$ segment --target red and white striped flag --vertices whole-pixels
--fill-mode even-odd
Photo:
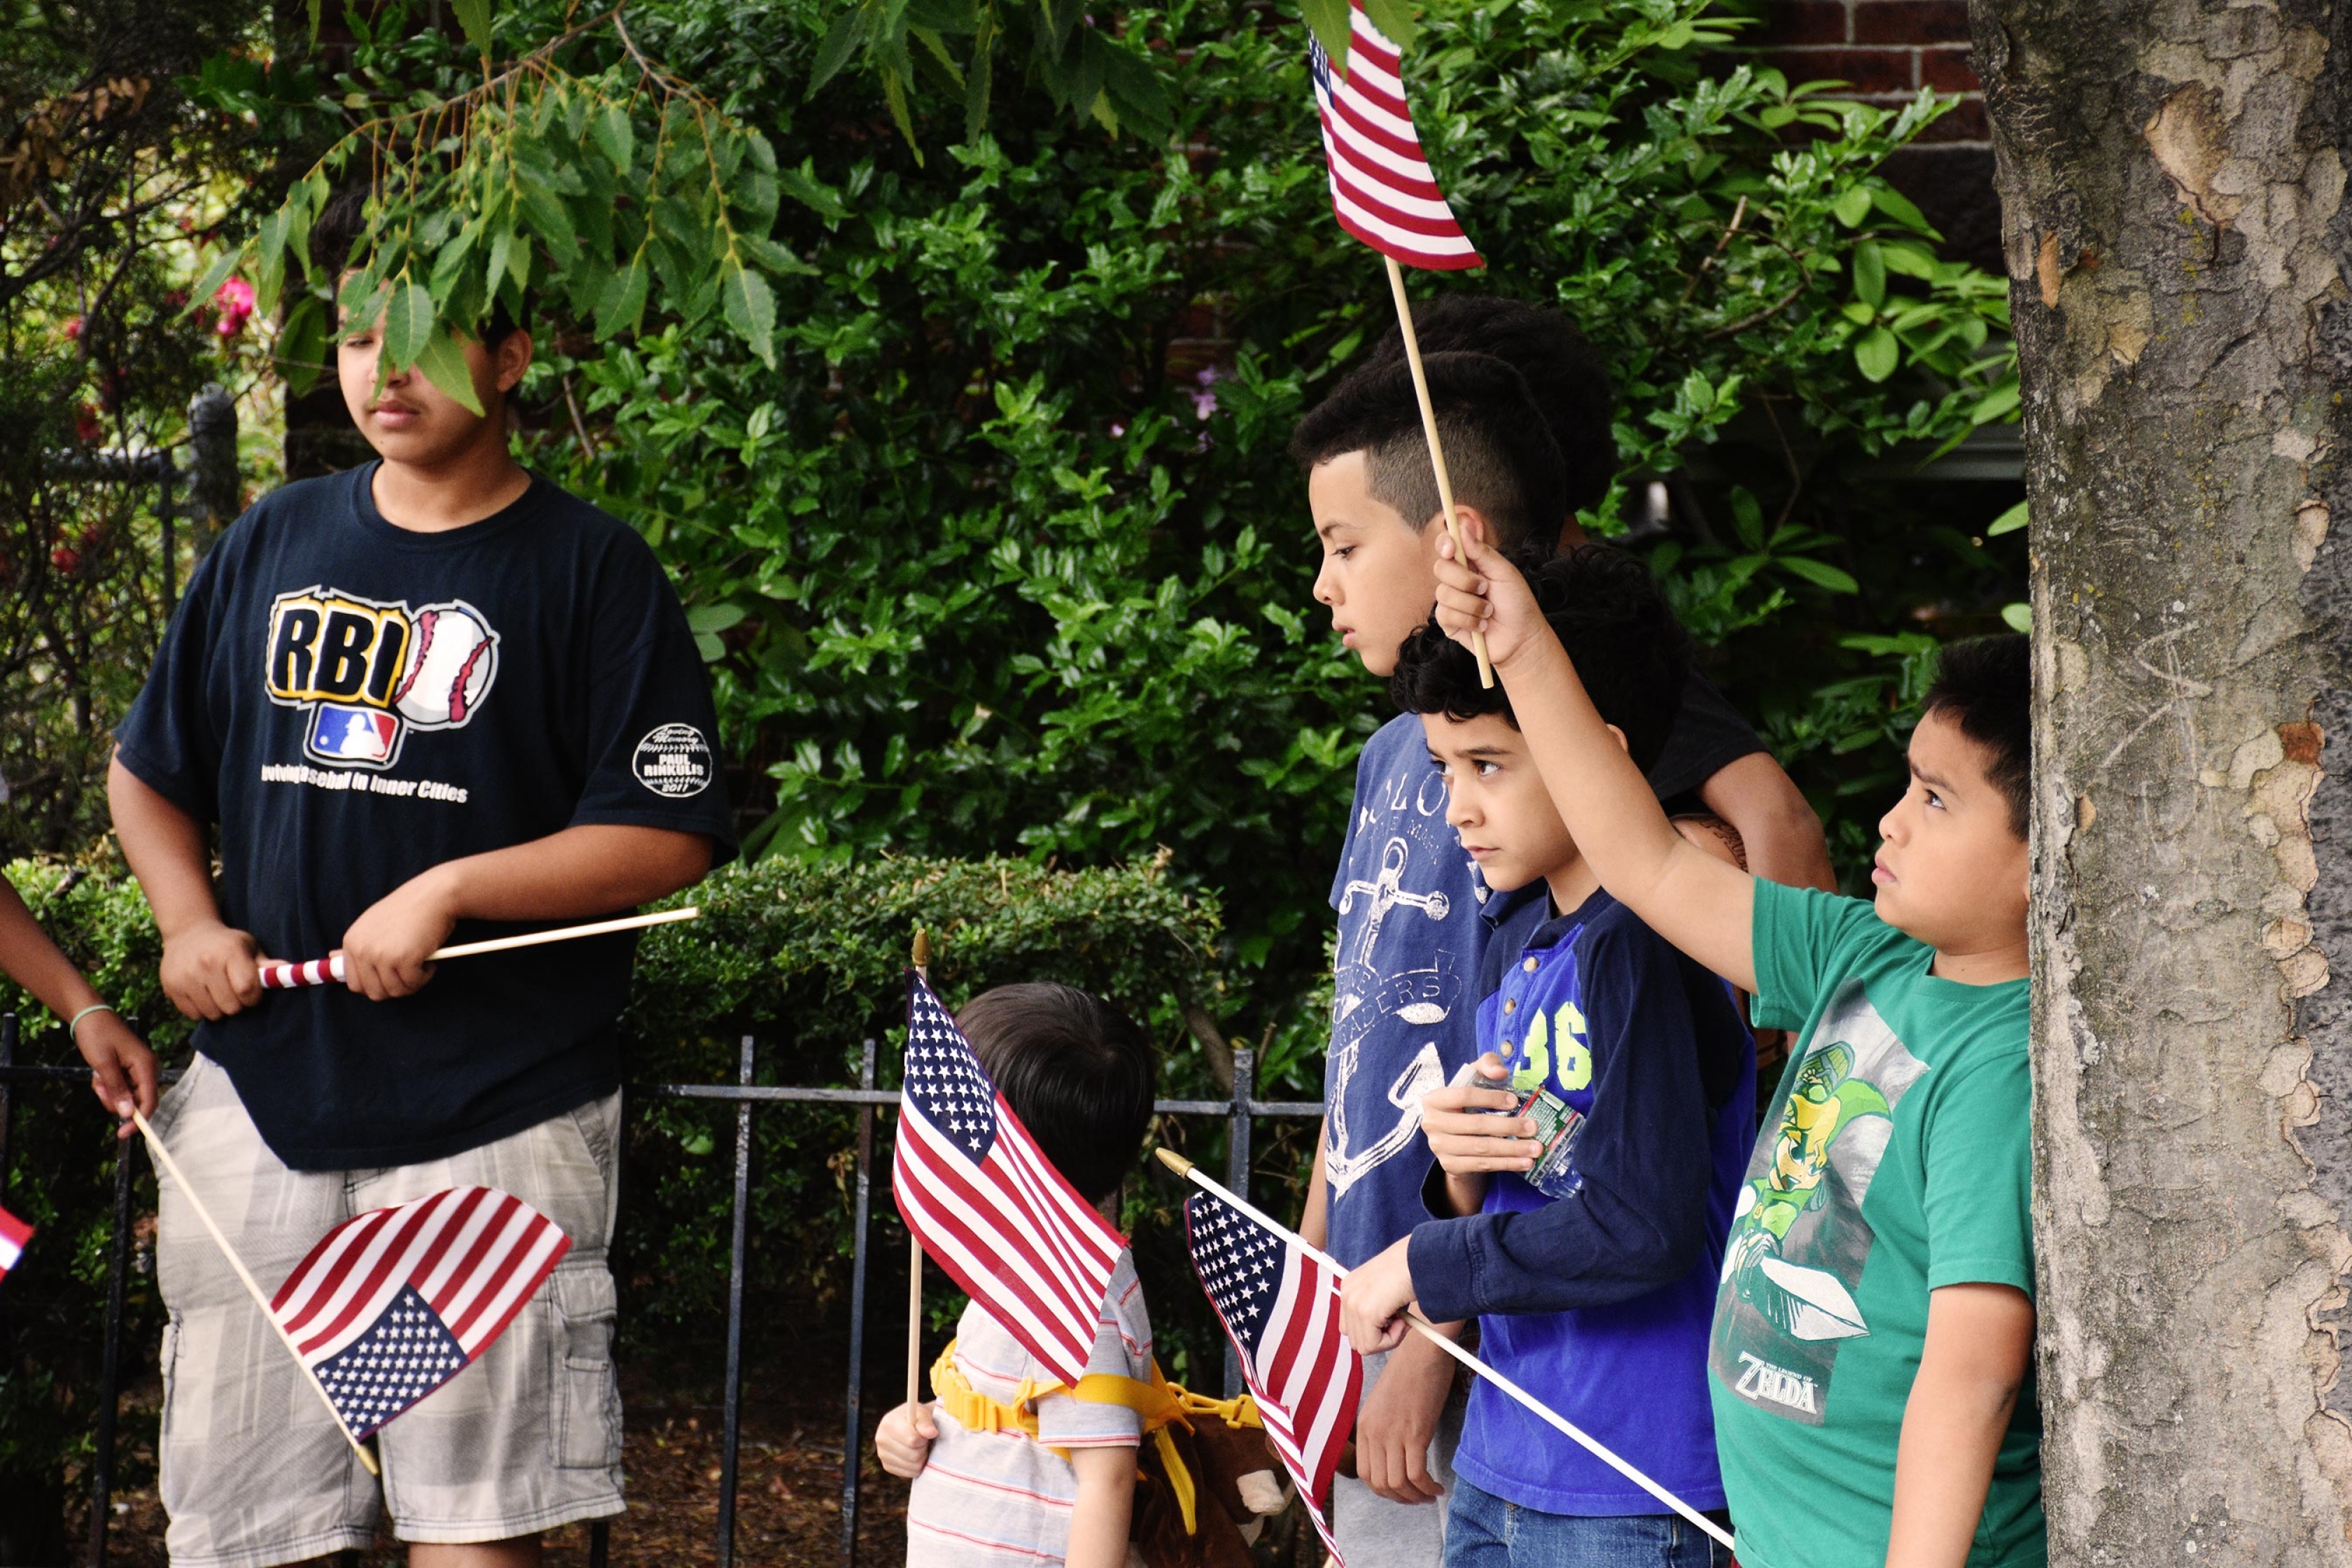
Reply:
[[[990,1079],[945,1008],[920,978],[910,973],[908,1037],[892,1188],[901,1215],[925,1253],[1066,1385],[1078,1384],[1093,1349],[1111,1274],[1128,1243],[1054,1168]]]
[[[571,1240],[551,1220],[511,1194],[485,1187],[461,1187],[358,1215],[330,1231],[287,1279],[272,1301],[272,1312],[356,1439],[362,1439],[453,1377],[495,1341],[569,1250]]]
[[[1401,49],[1372,24],[1361,0],[1353,0],[1349,56],[1344,70],[1339,69],[1310,31],[1310,68],[1320,119],[1334,209],[1342,228],[1402,264],[1438,269],[1463,269],[1484,264],[1455,219],[1422,149],[1401,79]]]
[[[0,1207],[0,1277],[5,1277],[20,1260],[24,1247],[34,1233],[34,1227],[5,1209]]]
[[[1340,1330],[1339,1273],[1282,1233],[1276,1232],[1210,1192],[1191,1194],[1185,1208],[1187,1237],[1196,1272],[1232,1341],[1267,1436],[1307,1504],[1310,1517],[1337,1564],[1340,1555],[1328,1521],[1328,1491],[1339,1458],[1352,1431],[1361,1392],[1363,1363]]]

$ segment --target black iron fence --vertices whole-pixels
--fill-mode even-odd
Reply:
[[[623,1104],[666,1100],[732,1103],[736,1120],[716,1557],[719,1568],[734,1568],[741,1408],[744,1285],[752,1172],[752,1116],[761,1105],[827,1105],[856,1108],[852,1269],[840,1504],[840,1560],[845,1568],[855,1564],[861,1472],[861,1406],[877,1109],[897,1104],[898,1090],[876,1088],[877,1043],[864,1042],[857,1088],[755,1085],[756,1040],[742,1037],[736,1082],[717,1084],[654,1083],[630,1086]],[[111,1524],[116,1432],[123,1377],[124,1321],[132,1223],[135,1140],[118,1145],[108,1247],[101,1376],[90,1478],[91,1504],[87,1562],[90,1568],[105,1568]],[[1236,1048],[1232,1092],[1221,1100],[1161,1100],[1154,1107],[1160,1114],[1221,1119],[1227,1125],[1227,1184],[1245,1192],[1252,1156],[1254,1119],[1320,1116],[1319,1101],[1264,1101],[1254,1098],[1255,1051]],[[0,1016],[0,1206],[6,1201],[16,1087],[67,1084],[86,1093],[87,1068],[18,1064],[19,1022],[14,1015]],[[606,1568],[611,1521],[593,1525],[588,1553],[592,1568]],[[1225,1352],[1224,1394],[1240,1393],[1240,1373],[1229,1345]]]

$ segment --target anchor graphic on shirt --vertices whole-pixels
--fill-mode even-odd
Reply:
[[[1358,893],[1369,894],[1372,901],[1362,929],[1363,934],[1356,957],[1359,963],[1369,964],[1381,927],[1389,911],[1401,905],[1420,909],[1432,920],[1444,922],[1450,910],[1450,899],[1441,890],[1420,894],[1402,891],[1401,882],[1410,854],[1406,841],[1401,837],[1390,838],[1384,847],[1380,872],[1375,880],[1352,879],[1345,885],[1338,910],[1343,915],[1349,913]],[[1345,954],[1338,961],[1345,968]]]
[[[1328,1110],[1325,1165],[1326,1180],[1333,1197],[1344,1193],[1358,1179],[1405,1148],[1421,1127],[1423,1097],[1444,1086],[1445,1074],[1436,1041],[1425,1042],[1387,1092],[1387,1100],[1401,1112],[1391,1126],[1370,1145],[1360,1150],[1350,1150],[1344,1084],[1353,1072],[1359,1047],[1353,1043],[1335,1050],[1333,1068],[1343,1088],[1332,1097]]]

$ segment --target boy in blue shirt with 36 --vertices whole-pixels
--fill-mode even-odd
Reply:
[[[1494,891],[1480,990],[1478,1075],[1509,1090],[1457,1084],[1424,1099],[1423,1124],[1444,1173],[1430,1192],[1433,1219],[1354,1271],[1342,1300],[1347,1326],[1361,1351],[1387,1349],[1395,1308],[1410,1298],[1440,1321],[1480,1314],[1481,1357],[1697,1510],[1724,1509],[1705,1371],[1714,1289],[1753,1130],[1755,1049],[1727,988],[1604,891],[1544,788],[1502,688],[1481,689],[1471,657],[1432,625],[1402,645],[1391,687],[1400,707],[1418,718],[1446,788],[1446,819]],[[1448,1568],[1604,1568],[1633,1560],[1675,1568],[1715,1568],[1727,1554],[1633,1483],[1482,1384],[1474,1391],[1454,1463],[1444,1553]],[[1686,642],[1643,565],[1618,552],[1590,546],[1537,567],[1533,580],[1550,626],[1586,666],[1611,732],[1637,768],[1653,763],[1670,726],[1687,667]],[[1524,1138],[1494,1137],[1498,1121]]]

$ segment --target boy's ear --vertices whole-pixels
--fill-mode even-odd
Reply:
[[[499,342],[492,353],[498,385],[502,394],[511,392],[519,384],[533,357],[534,346],[529,331],[518,327]]]
[[[1454,509],[1457,519],[1466,538],[1491,544],[1495,537],[1492,526],[1480,510],[1457,499]],[[1438,526],[1443,529],[1443,510],[1434,517]]]

